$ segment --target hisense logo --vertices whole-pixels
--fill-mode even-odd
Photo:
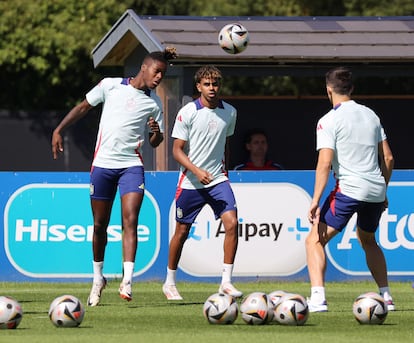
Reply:
[[[93,225],[89,225],[85,226],[77,224],[67,226],[64,224],[49,224],[48,219],[34,219],[25,222],[23,219],[16,220],[15,241],[18,242],[26,241],[35,242],[62,242],[67,240],[73,242],[92,242],[93,230]],[[108,242],[117,242],[122,240],[122,225],[109,225],[107,230],[108,238]],[[149,240],[150,231],[148,227],[144,225],[139,225],[137,229],[138,242],[145,242]]]
[[[4,212],[4,242],[6,255],[11,265],[22,274],[34,277],[90,277],[92,273],[91,263],[83,263],[92,259],[92,243],[94,230],[92,214],[90,209],[89,184],[29,184],[15,191],[9,199]],[[137,253],[134,275],[142,275],[156,260],[160,246],[160,214],[157,203],[151,193],[146,191],[137,228],[137,238],[140,246]],[[108,276],[119,277],[122,273],[122,266],[119,261],[122,257],[122,239],[123,235],[120,198],[116,197],[107,231],[108,242],[105,253],[105,272]],[[52,258],[44,260],[45,251]]]

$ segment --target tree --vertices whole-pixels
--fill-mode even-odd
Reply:
[[[101,38],[124,11],[123,1],[111,0],[89,1],[65,0],[47,1],[1,0],[0,5],[0,37],[0,74],[3,80],[8,80],[0,85],[0,108],[18,109],[39,109],[50,108],[57,109],[65,107],[79,97],[79,89],[92,84],[96,79],[91,58],[91,51]]]
[[[86,1],[72,0],[0,0],[0,76],[3,81],[0,87],[0,109],[22,109],[26,110],[51,109],[59,110],[68,108],[81,99],[87,91],[103,76],[123,73],[119,68],[93,68],[91,51],[127,8],[132,8],[139,15],[182,15],[205,16],[278,16],[371,15],[379,16],[388,15],[414,15],[414,2],[410,0],[396,0],[392,3],[381,0],[238,0],[231,1],[213,0],[177,0],[153,1],[131,0],[90,0]]]
[[[375,0],[350,0],[348,1],[344,1],[345,6],[347,15],[352,16],[405,16],[414,15],[414,2],[411,0],[395,0],[391,2],[387,2],[383,0],[379,1]]]

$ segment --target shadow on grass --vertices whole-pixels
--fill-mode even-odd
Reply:
[[[204,302],[187,302],[173,301],[175,302],[149,304],[141,305],[134,305],[128,304],[128,308],[143,308],[162,307],[171,307],[178,306],[176,307],[189,306],[200,305],[204,305]]]

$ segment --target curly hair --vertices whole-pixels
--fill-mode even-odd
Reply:
[[[168,61],[177,58],[178,55],[176,51],[176,48],[172,47],[167,47],[162,51],[155,51],[150,53],[145,57],[144,61],[146,61],[150,59],[157,61],[162,61],[160,62],[168,63]]]
[[[219,82],[221,81],[222,77],[221,71],[216,67],[211,65],[207,65],[200,67],[195,74],[194,79],[196,84],[200,82],[202,78],[215,80]]]

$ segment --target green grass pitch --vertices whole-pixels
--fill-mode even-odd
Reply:
[[[326,290],[329,307],[328,313],[310,313],[309,318],[304,326],[295,327],[272,324],[261,326],[252,326],[245,324],[240,315],[233,325],[213,325],[208,323],[202,313],[203,304],[209,295],[217,292],[218,285],[213,283],[177,283],[184,301],[168,302],[161,291],[161,282],[135,282],[133,286],[133,301],[129,303],[119,298],[117,290],[119,282],[111,279],[103,293],[100,306],[91,308],[87,306],[84,320],[78,328],[56,328],[50,321],[47,314],[51,301],[59,295],[70,294],[77,296],[85,306],[90,287],[90,283],[52,283],[0,282],[0,294],[14,297],[21,303],[24,313],[20,324],[16,330],[0,330],[0,343],[17,342],[43,343],[54,342],[60,343],[71,342],[97,342],[101,343],[114,342],[120,343],[137,342],[153,343],[164,342],[169,343],[238,342],[266,343],[273,342],[348,342],[385,342],[389,343],[414,341],[414,292],[410,282],[394,282],[390,284],[397,310],[389,313],[384,325],[359,325],[352,315],[352,302],[359,294],[377,290],[373,282],[359,282],[327,283]],[[275,290],[282,290],[299,293],[305,296],[309,295],[309,284],[305,282],[280,282],[276,281],[242,282],[235,281],[235,285],[246,294],[256,291],[269,293]]]

